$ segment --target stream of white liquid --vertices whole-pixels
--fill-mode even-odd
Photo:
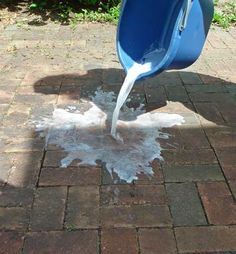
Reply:
[[[164,113],[152,112],[147,113],[142,104],[135,109],[127,106],[125,102],[136,80],[140,74],[145,73],[151,70],[153,64],[158,64],[163,56],[165,52],[159,49],[145,55],[140,64],[136,64],[130,69],[119,94],[117,104],[115,101],[115,94],[112,92],[105,92],[100,88],[96,91],[95,95],[80,101],[78,105],[61,108],[55,108],[50,116],[43,116],[39,119],[31,119],[37,130],[46,141],[45,150],[62,150],[66,153],[61,160],[61,167],[67,167],[73,164],[80,165],[91,165],[96,166],[98,162],[101,162],[112,178],[116,176],[122,181],[130,183],[138,178],[142,173],[150,177],[154,174],[151,164],[154,159],[163,160],[161,153],[162,149],[159,139],[164,139],[168,140],[169,135],[160,131],[163,128],[169,128],[176,125],[180,125],[185,121],[181,115]],[[118,142],[111,137],[110,131],[115,139],[120,139],[116,132],[117,127],[123,142]],[[109,128],[112,121],[112,129]],[[118,121],[119,113],[121,119]]]
[[[135,82],[141,74],[143,74],[151,71],[152,67],[156,63],[158,63],[158,60],[164,55],[165,49],[160,48],[162,49],[157,49],[149,52],[144,55],[141,61],[141,64],[137,63],[136,63],[128,70],[127,75],[122,86],[118,96],[116,105],[115,109],[113,113],[111,131],[111,135],[117,140],[121,140],[122,138],[118,135],[117,130],[117,123],[119,116],[120,110],[123,105],[125,102],[133,87]]]

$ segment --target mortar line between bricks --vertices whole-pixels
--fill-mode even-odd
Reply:
[[[3,115],[2,122],[3,122],[5,118],[8,113],[9,110],[11,106],[11,104],[12,106],[15,99],[17,92],[18,88],[19,88],[21,83],[24,78],[19,80],[21,80],[21,82],[19,82],[19,85],[18,83],[14,91],[14,95],[11,100],[9,104],[8,105],[7,113]]]
[[[228,190],[232,197],[234,201],[236,201],[236,197],[234,197],[234,195],[231,189],[230,185],[226,176],[219,160],[215,150],[213,146],[213,150],[218,162],[223,175],[225,179],[226,185],[228,186]]]
[[[27,235],[25,233],[23,240],[22,246],[20,250],[20,253],[23,254],[24,249],[25,247],[25,243]]]
[[[203,126],[200,120],[200,126],[201,126],[207,140],[209,144],[211,149],[212,149],[215,156],[217,160],[219,166],[224,177],[226,183],[228,187],[230,193],[234,201],[235,201],[236,197],[235,199],[231,189],[226,176],[222,168],[221,164],[219,160],[215,149],[212,145]],[[196,108],[193,102],[194,109],[196,110]],[[198,113],[197,115],[197,116],[199,120]],[[223,119],[225,120],[224,117]]]
[[[210,224],[206,211],[205,210],[205,209],[201,196],[199,192],[198,186],[197,183],[194,183],[197,193],[197,194],[199,198],[200,203],[202,207],[206,221],[209,226]]]
[[[198,183],[200,182],[205,183],[210,182],[214,182],[221,183],[226,181],[222,180],[214,180],[208,179],[204,180],[200,179],[202,180],[197,180],[189,181],[191,180],[181,181],[168,181],[164,183],[169,184],[174,184],[172,183],[176,184],[191,183]],[[213,165],[219,165],[217,164],[201,164],[205,166],[210,165],[210,166]]]
[[[63,82],[65,78],[65,77],[63,74],[62,81],[60,82],[59,89],[57,97],[55,104],[55,107],[57,107],[60,93],[61,93],[62,85]]]
[[[66,224],[65,226],[67,214],[68,203],[69,193],[69,188],[71,187],[67,186],[66,192],[66,196],[64,209],[63,220],[62,230],[65,230],[66,228]]]
[[[36,188],[40,187],[39,186],[39,182],[41,173],[43,166],[44,161],[46,154],[45,146],[44,146],[42,159],[41,160],[40,169],[38,173],[36,185]]]
[[[179,253],[177,241],[177,238],[176,237],[174,228],[175,228],[174,224],[174,220],[171,210],[170,205],[169,198],[167,194],[166,184],[165,180],[165,176],[163,174],[164,178],[164,187],[166,194],[167,200],[167,204],[170,214],[172,221],[172,226],[168,228],[172,228],[171,229],[174,236],[176,249],[177,251],[177,253]],[[165,227],[167,228],[169,227]]]
[[[177,253],[180,253],[180,251],[178,247],[178,244],[176,235],[175,231],[175,227],[172,228],[174,238],[175,240],[175,242]]]
[[[102,203],[101,194],[101,186],[102,176],[102,172],[100,169],[100,183],[98,187],[99,189],[99,207],[98,212],[99,210],[98,221],[98,226],[99,224],[98,233],[99,249],[98,248],[99,254],[102,254],[102,238],[101,240],[102,236],[101,220],[101,206],[102,208],[101,203]]]
[[[40,169],[38,173],[37,180],[37,181],[34,188],[32,202],[30,208],[29,221],[28,225],[27,230],[30,231],[31,220],[34,203],[35,199],[36,191],[38,187],[39,178],[40,178],[41,171],[45,156],[46,152],[44,148],[43,152],[42,159],[41,157]]]
[[[101,240],[102,236],[102,231],[101,233],[102,229],[100,228],[99,227],[97,231],[98,233],[98,253],[101,254],[102,254],[102,238]]]
[[[140,241],[139,228],[136,228],[136,238],[138,249],[138,254],[141,254],[141,250]]]

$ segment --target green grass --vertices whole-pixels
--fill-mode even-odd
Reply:
[[[70,23],[73,27],[79,22],[83,21],[96,22],[108,22],[116,24],[119,18],[120,8],[120,4],[121,0],[34,0],[29,4],[28,8],[30,12],[40,14],[44,14],[45,17],[50,17],[50,19],[61,23]]]
[[[121,0],[34,0],[30,2],[28,8],[30,12],[34,12],[44,15],[44,18],[49,18],[54,21],[62,23],[66,23],[74,27],[80,22],[88,21],[89,22],[107,22],[117,24],[119,18],[120,10],[120,4]],[[219,0],[214,0],[215,4],[215,11],[213,21],[214,24],[223,28],[228,28],[236,25],[236,0],[230,0],[232,1],[219,6]]]
[[[104,23],[105,22],[109,22],[115,24],[117,24],[119,18],[120,10],[120,5],[118,4],[119,5],[110,8],[106,11],[100,10],[102,9],[94,10],[82,9],[80,12],[74,13],[73,17],[70,19],[70,23],[72,27],[75,27],[76,26],[78,22],[84,21],[95,22],[100,22]]]
[[[219,6],[218,0],[215,3],[215,12],[214,14],[213,23],[221,27],[226,29],[230,27],[231,26],[235,26],[236,24],[236,4],[235,0],[234,0],[231,2],[225,4],[221,7],[219,9],[218,4]]]

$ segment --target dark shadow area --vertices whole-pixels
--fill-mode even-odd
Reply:
[[[91,11],[96,11],[100,13],[107,13],[111,7],[119,5],[120,0],[109,0],[97,1],[97,4],[93,1],[85,1],[69,0],[65,1],[61,0],[57,1],[58,0],[37,0],[33,1],[25,0],[0,0],[0,9],[6,9],[11,12],[26,14],[32,18],[34,14],[35,14],[42,19],[38,21],[38,17],[32,20],[29,20],[28,25],[40,26],[45,25],[48,20],[59,22],[62,24],[67,25],[69,24],[72,17],[76,14],[83,14],[84,10]]]
[[[166,183],[197,181],[224,181],[227,176],[222,165],[228,158],[224,149],[226,142],[235,142],[234,129],[230,129],[232,125],[236,123],[235,113],[231,114],[235,108],[235,84],[211,76],[187,72],[169,72],[153,78],[137,82],[131,94],[131,101],[127,104],[131,107],[136,107],[143,102],[147,111],[165,112],[164,106],[168,112],[181,114],[186,118],[187,124],[184,128],[173,127],[162,131],[170,134],[169,140],[159,139],[160,144],[163,148],[163,158],[171,165],[214,165],[212,173],[208,171],[207,180],[204,174],[184,174],[175,178],[174,172],[169,173],[164,169],[165,165],[162,161],[154,160],[152,164],[154,175],[150,177],[142,173],[138,174],[138,180],[133,181],[131,185],[119,179],[115,173],[111,176],[107,171],[104,164],[99,163],[96,167],[87,166],[83,167],[77,165],[78,160],[74,160],[68,168],[60,168],[60,162],[68,154],[60,147],[45,147],[45,141],[33,127],[22,126],[22,118],[18,119],[11,119],[14,123],[13,127],[6,129],[3,138],[8,142],[8,137],[22,137],[16,143],[6,142],[4,144],[9,150],[0,160],[1,165],[0,194],[1,192],[0,207],[9,208],[1,213],[0,222],[1,230],[15,230],[23,233],[31,227],[32,231],[53,231],[58,230],[58,225],[53,225],[48,222],[55,219],[58,209],[57,205],[50,207],[50,200],[56,203],[65,197],[57,196],[53,197],[44,193],[44,189],[50,194],[53,188],[65,188],[73,186],[94,186],[120,184],[130,185],[131,200],[136,203],[136,198],[139,194],[134,191],[136,185],[145,192],[148,186]],[[34,92],[43,96],[58,95],[58,107],[78,105],[80,98],[89,99],[100,86],[103,91],[113,91],[118,94],[125,73],[119,69],[95,69],[89,71],[84,75],[72,74],[43,77],[34,84]],[[88,224],[97,217],[111,205],[125,207],[134,204],[128,199],[127,203],[122,204],[112,203],[101,204],[101,209],[90,212],[91,208],[83,212]],[[77,221],[70,218],[67,213],[68,207],[67,202],[65,216],[60,229],[67,230],[87,229],[87,225],[80,226]],[[50,115],[53,111],[48,104],[41,105],[37,102],[34,106],[34,113],[39,117],[43,117],[46,113]],[[197,125],[197,119],[191,118],[191,113],[197,113],[206,120],[216,124],[203,127]],[[106,225],[106,217],[102,217],[96,222],[91,226],[96,229]],[[145,207],[151,205],[156,206],[161,205],[154,200],[142,203],[142,199],[139,204]],[[191,219],[195,221],[196,215],[195,208],[188,207]],[[153,227],[152,223],[145,217],[142,222],[144,227]],[[176,107],[168,109],[169,102],[177,102]],[[80,215],[80,208],[73,213],[75,217]],[[38,202],[35,210],[31,210],[33,202]],[[206,225],[204,214],[202,211],[202,224]],[[63,133],[65,129],[58,129],[58,134]],[[111,192],[110,196],[112,201],[115,194]],[[132,225],[140,227],[131,220]],[[150,213],[150,210],[144,210],[144,213]],[[27,234],[25,242],[29,241]],[[178,200],[178,194],[174,199]],[[160,195],[158,190],[156,196]],[[89,205],[90,200],[86,200]]]
[[[140,103],[144,104],[147,112],[161,108],[167,105],[167,101],[174,102],[178,102],[193,112],[199,114],[207,120],[217,124],[222,124],[228,122],[221,114],[217,115],[217,109],[220,113],[220,108],[224,109],[231,106],[235,105],[235,84],[219,78],[208,75],[189,72],[174,71],[163,73],[153,78],[148,79],[136,82],[130,95],[130,101],[126,103],[130,107],[138,107]],[[50,94],[59,95],[59,104],[76,104],[80,101],[77,99],[89,99],[100,87],[103,91],[110,92],[114,92],[117,96],[125,76],[124,71],[120,69],[96,69],[88,70],[85,75],[78,75],[75,73],[65,75],[49,76],[43,78],[37,81],[34,85],[34,92],[49,96]],[[54,86],[60,86],[60,89],[54,89]],[[206,108],[202,108],[200,104],[205,104]],[[168,113],[178,113],[178,110]],[[62,102],[65,98],[65,103]]]

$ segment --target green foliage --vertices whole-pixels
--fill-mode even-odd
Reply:
[[[234,0],[231,2],[225,4],[220,8],[218,8],[218,0],[215,3],[215,5],[216,9],[214,14],[213,23],[223,28],[228,28],[233,25],[236,25],[236,3]]]
[[[104,22],[109,22],[116,23],[119,17],[119,5],[121,0],[34,0],[29,6],[29,10],[32,12],[50,12],[50,16],[54,16],[54,20],[58,20],[62,23],[69,23],[75,26],[77,22],[81,21]]]

